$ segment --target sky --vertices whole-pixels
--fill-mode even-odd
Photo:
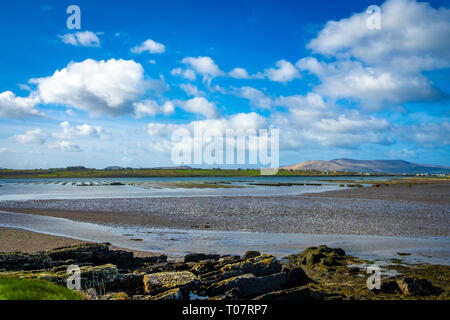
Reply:
[[[195,126],[224,130],[279,128],[280,165],[287,165],[309,160],[328,160],[336,158],[371,159],[399,159],[420,163],[450,166],[450,0],[423,2],[412,0],[362,1],[269,1],[265,0],[189,1],[44,1],[2,0],[0,14],[0,168],[51,168],[77,165],[98,168],[114,165],[128,167],[172,166],[173,132],[181,128],[191,132]],[[69,29],[67,7],[77,5],[80,9],[80,29]],[[375,15],[367,10],[372,4],[380,7],[379,25],[367,25]]]

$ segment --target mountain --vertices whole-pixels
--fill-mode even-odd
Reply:
[[[294,165],[282,167],[281,169],[290,170],[312,170],[335,171],[359,172],[364,173],[381,173],[404,174],[419,174],[423,173],[434,174],[446,174],[450,173],[450,167],[421,164],[413,163],[401,160],[358,160],[341,158],[343,159],[335,159],[328,161],[315,160],[307,161]]]

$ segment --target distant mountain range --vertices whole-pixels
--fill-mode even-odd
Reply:
[[[335,159],[328,161],[315,160],[307,161],[294,165],[282,167],[281,169],[292,170],[311,170],[334,171],[361,172],[362,173],[380,173],[403,174],[446,174],[450,173],[450,167],[431,165],[413,163],[401,160],[358,160],[341,158],[343,159]]]

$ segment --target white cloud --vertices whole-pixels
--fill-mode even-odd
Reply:
[[[80,32],[70,33],[59,36],[62,40],[64,43],[69,44],[76,46],[93,47],[100,47],[100,40],[96,34],[90,31],[82,31]]]
[[[135,114],[137,117],[150,116],[154,116],[158,114],[163,114],[168,115],[174,112],[174,104],[170,101],[165,102],[161,107],[156,101],[152,100],[142,100],[144,101],[135,102],[133,105],[135,110]]]
[[[98,126],[92,126],[88,124],[84,124],[76,126],[77,127],[72,127],[68,121],[63,121],[60,125],[62,132],[54,133],[53,136],[62,139],[66,139],[68,140],[80,137],[85,137],[98,138],[106,133],[102,127]]]
[[[381,30],[370,30],[366,26],[367,15],[365,11],[354,15],[349,18],[338,21],[329,21],[316,38],[311,41],[308,46],[315,52],[327,55],[336,55],[346,57],[354,57],[368,63],[388,63],[395,67],[398,58],[414,58],[417,65],[409,65],[410,68],[433,68],[446,66],[450,64],[450,14],[450,10],[446,8],[434,9],[428,3],[411,0],[388,0],[381,7]]]
[[[174,131],[178,129],[187,129],[193,136],[194,132],[194,128],[201,128],[204,130],[212,129],[225,135],[227,130],[234,130],[234,134],[241,131],[245,134],[247,130],[267,129],[267,122],[265,118],[256,113],[252,112],[253,113],[239,113],[226,117],[214,119],[209,119],[197,121],[193,121],[187,124],[157,123],[153,122],[148,124],[146,128],[146,132],[151,138],[151,143],[146,148],[153,151],[164,152],[171,152],[172,149],[177,142],[171,141],[171,136]]]
[[[152,39],[148,39],[141,44],[131,49],[132,54],[133,53],[140,54],[146,51],[153,54],[157,54],[164,53],[166,49],[166,48],[163,44],[156,42]]]
[[[309,144],[330,147],[355,148],[367,143],[376,144],[392,144],[393,140],[388,133],[391,129],[391,125],[387,120],[364,115],[356,110],[349,110],[341,109],[331,103],[326,101],[323,97],[315,93],[310,93],[305,96],[297,95],[298,96],[281,97],[274,101],[274,105],[289,107],[289,114],[280,113],[272,116],[274,124],[282,126],[281,138],[284,145],[289,145],[293,147]]]
[[[22,144],[28,144],[26,145],[37,144],[44,144],[47,136],[41,129],[38,128],[36,129],[26,131],[26,133],[13,136],[12,139]]]
[[[193,96],[204,96],[205,94],[203,91],[199,90],[197,86],[190,84],[180,84],[180,88],[188,94],[188,95]]]
[[[152,82],[144,80],[144,71],[142,65],[131,60],[118,60],[114,59],[97,61],[92,59],[88,59],[82,62],[70,62],[67,67],[56,71],[52,76],[30,80],[31,83],[37,83],[37,93],[45,104],[54,103],[88,111],[96,115],[102,115],[106,114],[113,115],[128,113],[132,111],[132,102],[137,100],[144,92],[152,86]]]
[[[434,88],[432,82],[420,74],[414,75],[401,73],[386,69],[369,67],[364,66],[361,62],[345,60],[326,64],[318,62],[315,58],[300,59],[297,65],[301,70],[307,70],[316,75],[323,82],[313,90],[323,95],[339,99],[344,98],[355,99],[364,102],[364,106],[374,109],[379,108],[383,102],[396,103],[401,103],[407,101],[411,101],[432,99],[439,96],[440,92]]]
[[[444,121],[445,122],[438,123],[418,124],[400,127],[396,130],[398,134],[403,140],[408,141],[413,141],[422,145],[427,146],[450,145],[450,122]]]
[[[229,72],[229,76],[234,77],[232,78],[243,79],[249,79],[250,77],[247,71],[243,68],[236,68]]]
[[[186,111],[192,113],[200,114],[206,117],[207,118],[213,118],[217,117],[218,113],[217,109],[215,104],[209,101],[202,97],[195,97],[185,102],[181,103],[181,107]]]
[[[212,79],[218,76],[224,75],[224,74],[210,57],[184,57],[181,62],[186,65],[190,66],[196,73],[203,76],[203,80],[209,83]]]
[[[31,94],[27,97],[17,97],[12,91],[6,91],[0,94],[0,116],[8,118],[22,118],[32,116],[42,116],[43,114],[34,107],[41,102],[38,96],[34,94]]]
[[[196,79],[196,75],[194,71],[190,69],[187,69],[183,70],[183,69],[179,67],[180,68],[176,68],[171,71],[171,75],[176,76],[180,76],[191,81],[195,81]]]
[[[316,37],[307,45],[316,53],[335,58],[333,62],[320,62],[314,58],[303,58],[297,64],[298,68],[316,75],[323,83],[314,90],[329,97],[354,99],[363,102],[364,106],[374,109],[379,108],[386,103],[393,105],[411,101],[436,100],[444,95],[422,72],[450,67],[450,10],[445,8],[434,9],[427,3],[419,3],[413,0],[388,0],[381,7],[381,29],[371,30],[366,27],[367,15],[365,11],[338,21],[329,21]]]
[[[300,75],[298,71],[293,64],[285,60],[280,60],[276,62],[276,69],[274,68],[266,69],[265,71],[265,75],[272,81],[278,82],[285,83],[292,81],[294,79],[299,77]]]
[[[83,151],[79,145],[71,143],[67,141],[61,141],[57,143],[49,146],[49,149],[53,150],[57,150],[65,152],[81,152]]]
[[[254,88],[246,86],[242,87],[241,87],[237,93],[240,96],[249,100],[251,105],[255,106],[259,108],[270,109],[272,105],[272,100],[271,98],[266,96],[263,92]]]
[[[260,79],[264,78],[264,75],[260,73],[257,73],[253,75],[249,75],[246,69],[237,67],[239,68],[235,68],[227,74],[230,76],[230,77],[238,79]]]

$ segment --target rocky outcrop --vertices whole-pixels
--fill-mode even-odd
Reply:
[[[223,273],[234,271],[238,271],[244,273],[250,273],[256,276],[262,276],[280,272],[282,268],[281,264],[274,256],[268,255],[261,255],[256,257],[244,260],[244,261],[234,263],[223,266],[220,270]]]
[[[289,263],[293,265],[306,265],[311,266],[319,264],[326,266],[336,266],[341,265],[341,262],[345,256],[345,251],[339,248],[333,249],[323,245],[318,247],[311,247],[307,248],[303,251],[301,253],[288,256]]]
[[[427,280],[423,279],[411,278],[406,277],[397,281],[397,284],[403,294],[409,296],[427,296],[435,293],[438,290]]]
[[[167,261],[167,256],[158,256],[146,258],[136,258],[132,253],[118,250],[110,250],[108,244],[89,244],[62,248],[34,254],[24,254],[18,253],[0,254],[0,276],[43,279],[65,286],[69,275],[66,268],[70,265],[77,265],[80,269],[81,288],[87,298],[108,300],[129,299],[152,300],[176,300],[197,299],[228,300],[245,299],[270,300],[364,299],[407,298],[424,297],[448,299],[450,295],[448,282],[450,267],[440,266],[429,266],[409,268],[399,264],[396,271],[402,275],[387,279],[382,279],[381,288],[369,290],[366,283],[367,275],[362,266],[369,262],[348,255],[341,249],[335,249],[324,246],[306,248],[301,252],[288,257],[287,262],[279,261],[276,257],[255,251],[248,251],[242,256],[221,256],[214,254],[189,254],[179,261]],[[424,279],[410,276],[419,270],[424,275],[438,275],[436,284]],[[444,286],[444,290],[439,289],[440,284]]]
[[[197,283],[197,277],[193,273],[186,271],[179,272],[163,272],[145,275],[143,279],[144,286],[145,292],[150,294],[154,294],[169,290],[175,288],[179,288],[184,290],[188,290],[193,288]]]

